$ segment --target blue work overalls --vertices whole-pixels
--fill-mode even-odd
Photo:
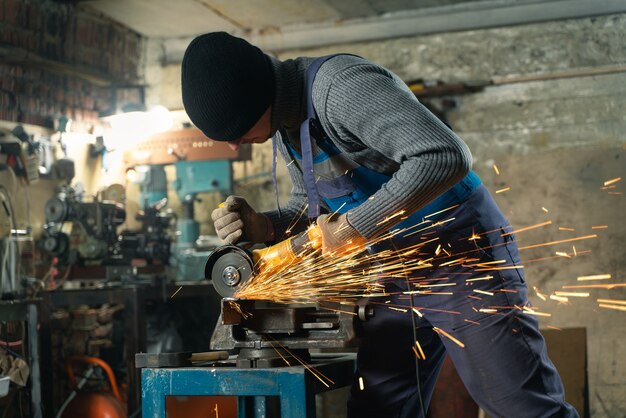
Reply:
[[[406,295],[408,283],[404,278],[384,282],[388,296],[368,299],[375,312],[374,317],[363,323],[363,333],[348,410],[349,417],[423,417],[422,411],[427,409],[445,353],[449,354],[470,394],[487,413],[494,417],[578,417],[576,411],[564,401],[563,387],[559,376],[549,357],[535,317],[523,311],[529,304],[522,270],[517,246],[509,224],[476,174],[472,172],[456,185],[418,212],[402,222],[401,227],[410,227],[426,220],[432,222],[423,234],[399,235],[377,246],[376,250],[387,248],[402,249],[419,242],[432,241],[420,248],[417,258],[439,257],[438,267],[418,271],[411,280],[424,285],[425,293]],[[311,98],[313,80],[319,67],[329,56],[313,61],[307,73],[308,119],[303,122],[300,132],[301,155],[282,134],[286,146],[301,168],[307,189],[310,217],[318,215],[320,197],[332,211],[346,212],[362,203],[391,178],[357,164],[340,151],[323,132],[317,121]],[[415,320],[416,337],[425,358],[418,362],[420,397],[416,376],[413,326]],[[443,336],[434,330],[445,332],[456,340]],[[469,261],[445,263],[464,257]],[[497,265],[508,269],[492,269]]]

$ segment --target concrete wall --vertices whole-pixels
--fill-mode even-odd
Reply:
[[[475,168],[492,191],[510,187],[509,191],[494,195],[516,229],[551,220],[551,225],[518,234],[522,246],[595,234],[597,238],[522,251],[529,288],[536,287],[548,295],[565,285],[582,284],[575,279],[583,275],[612,274],[611,282],[624,283],[623,272],[626,265],[623,242],[625,204],[623,193],[626,177],[626,118],[623,111],[626,106],[626,14],[601,17],[345,45],[282,54],[281,58],[303,55],[313,56],[336,52],[348,52],[362,55],[395,71],[407,81],[420,79],[450,82],[480,80],[496,83],[480,92],[454,97],[457,106],[447,114],[456,131],[467,141],[474,155]],[[552,317],[539,317],[542,327],[586,327],[588,334],[588,354],[591,412],[594,417],[624,416],[623,395],[626,391],[626,350],[620,342],[626,330],[626,313],[598,307],[597,298],[626,299],[626,288],[590,289],[588,298],[570,298],[570,302],[543,301],[532,292],[531,301]],[[267,172],[271,166],[271,146],[259,146],[255,151],[255,161],[241,165],[237,173]],[[239,188],[238,192],[251,198],[258,207],[266,209],[273,206],[271,187]],[[171,108],[180,107],[178,86],[161,87]],[[175,65],[158,69],[163,80],[175,79],[180,70]],[[281,196],[286,197],[290,184],[281,163],[279,175]],[[624,178],[612,189],[602,189],[604,181],[619,177]],[[556,256],[556,251],[568,253],[571,258]],[[494,164],[499,168],[500,175],[495,175]],[[536,80],[513,83],[525,79]]]

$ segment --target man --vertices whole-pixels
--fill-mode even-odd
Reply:
[[[365,324],[348,411],[350,417],[423,417],[445,354],[449,353],[471,395],[489,415],[503,417],[577,417],[575,410],[564,401],[562,382],[549,358],[535,318],[526,313],[527,293],[511,228],[476,175],[471,170],[471,156],[467,147],[454,133],[427,110],[395,74],[360,57],[342,54],[321,59],[301,58],[280,62],[244,40],[222,33],[210,33],[197,37],[188,47],[182,63],[182,91],[184,106],[193,123],[213,140],[228,142],[234,150],[242,144],[263,143],[273,136],[274,146],[286,161],[293,184],[291,200],[280,210],[258,214],[242,197],[231,197],[211,214],[219,237],[229,244],[244,240],[270,244],[307,227],[308,219],[298,219],[307,203],[309,218],[316,218],[322,233],[324,254],[338,251],[348,242],[362,245],[392,229],[407,231],[375,245],[371,249],[419,249],[404,257],[425,257],[433,267],[419,271],[409,278],[384,281],[388,297],[370,299],[376,315]],[[415,339],[423,353],[414,354]]]

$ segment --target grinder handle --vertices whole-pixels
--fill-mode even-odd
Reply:
[[[322,245],[322,238],[319,226],[313,225],[308,230],[288,239],[267,248],[252,251],[253,261],[260,269],[269,268],[274,268],[287,264],[306,253],[319,249]]]

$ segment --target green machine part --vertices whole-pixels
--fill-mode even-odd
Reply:
[[[204,280],[204,265],[209,253],[195,249],[195,243],[200,234],[199,224],[194,217],[194,204],[198,193],[216,192],[221,193],[224,197],[232,193],[233,179],[231,160],[208,160],[206,161],[179,161],[174,163],[176,171],[176,179],[172,184],[183,205],[183,214],[177,222],[177,238],[172,253],[170,264],[176,266],[177,281]]]

